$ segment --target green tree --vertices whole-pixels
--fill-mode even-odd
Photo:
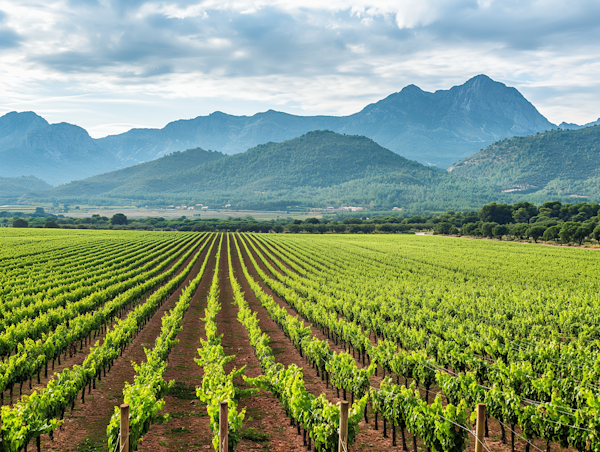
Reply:
[[[559,237],[560,229],[561,229],[559,225],[556,225],[552,226],[547,229],[546,230],[543,235],[543,240],[546,241],[557,240]]]
[[[53,220],[48,220],[50,221],[46,221],[44,225],[44,228],[59,228],[60,226]]]
[[[121,213],[116,213],[110,220],[112,225],[126,225],[128,224],[128,220],[126,216],[125,215]]]
[[[596,226],[593,232],[593,238],[598,241],[600,242],[600,225],[599,225],[597,226]]]
[[[492,222],[486,222],[481,225],[481,231],[483,236],[485,237],[492,238],[493,236],[493,228],[498,225],[498,223]]]
[[[473,236],[480,236],[482,233],[477,223],[466,223],[461,229],[461,233],[462,235]]]
[[[547,227],[539,225],[534,225],[529,228],[527,232],[527,236],[533,238],[535,243],[537,243],[537,240],[541,237],[542,237]]]
[[[494,202],[488,205],[484,205],[480,211],[479,216],[483,222],[493,222],[501,224],[506,224],[511,223],[513,219],[512,214],[513,214],[513,210],[512,206],[505,204],[497,204]]]
[[[513,211],[516,211],[523,208],[527,213],[529,217],[534,217],[532,216],[538,215],[539,212],[537,206],[530,202],[518,202],[513,205]]]
[[[527,231],[529,227],[530,226],[526,223],[519,223],[517,224],[512,226],[511,230],[510,231],[511,235],[521,240],[527,237]]]
[[[527,223],[530,217],[529,213],[527,211],[525,208],[521,208],[513,212],[513,218],[516,223]]]
[[[571,222],[567,222],[562,225],[559,235],[561,239],[564,243],[568,243],[572,241],[575,235],[576,230],[579,226],[578,224]]]
[[[12,224],[13,228],[27,228],[29,225],[27,221],[19,218],[19,219],[14,220]]]
[[[509,230],[508,226],[504,225],[497,225],[492,228],[492,232],[493,236],[501,240],[503,236],[508,234]]]
[[[450,231],[453,226],[451,223],[443,222],[441,223],[437,223],[434,228],[434,234],[442,234],[446,235],[450,233]]]
[[[595,224],[590,222],[586,222],[578,226],[573,235],[573,239],[577,241],[579,244],[581,246],[586,237],[590,236],[593,232]]]

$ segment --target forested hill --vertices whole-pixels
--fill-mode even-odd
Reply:
[[[255,147],[243,153],[229,156],[196,149],[174,154],[124,170],[97,176],[54,188],[37,198],[56,199],[71,202],[86,202],[102,204],[130,203],[160,205],[179,203],[193,204],[202,203],[218,207],[229,203],[235,208],[270,209],[285,209],[291,206],[312,206],[316,207],[354,205],[389,208],[396,206],[410,206],[428,209],[450,206],[457,209],[478,207],[491,199],[497,199],[496,194],[477,183],[453,177],[443,171],[408,160],[380,146],[370,139],[360,136],[341,135],[328,131],[315,131],[282,143],[269,143]]]
[[[96,140],[99,145],[129,164],[151,160],[171,152],[196,147],[216,150],[229,154],[239,153],[259,144],[289,140],[313,130],[326,129],[341,133],[367,136],[383,146],[407,158],[426,164],[446,168],[457,161],[473,154],[501,138],[530,134],[555,128],[518,90],[495,81],[484,75],[477,75],[461,85],[429,93],[412,84],[350,116],[298,116],[271,110],[250,116],[234,116],[219,112],[186,120],[181,120],[170,123],[162,129],[137,129]]]
[[[45,190],[52,187],[44,181],[32,176],[27,177],[20,177],[10,178],[0,177],[0,203],[5,204],[14,203],[24,194],[28,192]]]
[[[195,168],[207,163],[225,157],[222,153],[196,148],[181,152],[178,151],[159,159],[91,177],[86,179],[57,187],[51,191],[58,195],[72,195],[76,193],[87,196],[100,195],[111,192],[123,192],[124,188],[136,191],[141,187],[154,184],[156,186],[150,189],[149,194],[153,193],[158,189],[168,189],[173,185],[178,185],[178,181],[172,179],[179,174],[191,168]],[[171,185],[165,181],[171,179]]]
[[[531,136],[506,139],[488,147],[470,158],[460,161],[447,170],[453,174],[491,185],[501,190],[511,190],[515,193],[534,193],[541,198],[550,199],[554,197],[570,197],[574,198],[585,197],[596,201],[600,196],[600,125],[577,130],[559,130],[536,134]]]

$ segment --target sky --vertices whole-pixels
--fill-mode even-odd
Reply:
[[[451,88],[480,73],[516,88],[552,122],[588,123],[600,118],[600,0],[430,0],[376,1],[342,0],[262,1],[240,0],[173,1],[115,0],[0,0],[0,116],[11,111],[34,111],[51,122],[68,122],[84,127],[94,138],[124,132],[134,127],[164,127],[168,122],[222,111],[230,114],[249,115],[271,109],[302,115],[350,115],[412,83],[427,91]]]

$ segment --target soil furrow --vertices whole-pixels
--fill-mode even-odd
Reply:
[[[122,356],[117,359],[111,369],[102,380],[96,382],[96,388],[86,395],[84,404],[79,397],[73,411],[65,414],[65,423],[54,435],[54,441],[50,441],[47,435],[42,436],[42,451],[79,452],[84,447],[91,451],[100,451],[107,450],[106,428],[115,407],[122,403],[124,386],[127,381],[132,382],[135,375],[131,362],[139,363],[145,359],[144,347],[149,348],[153,346],[155,338],[160,334],[162,316],[168,310],[174,307],[183,289],[198,273],[201,267],[208,248],[207,246],[201,256],[192,269],[190,273],[179,287],[159,309],[126,349]]]
[[[63,353],[60,358],[60,365],[58,358],[52,366],[52,362],[48,363],[48,375],[46,378],[44,369],[40,373],[39,383],[36,375],[32,380],[30,389],[29,382],[25,382],[22,386],[22,394],[27,395],[46,386],[49,380],[53,378],[53,374],[62,372],[64,369],[73,367],[75,365],[81,365],[89,353],[92,346],[99,340],[101,345],[105,336],[105,328],[97,332],[95,337],[92,333],[92,339],[87,341],[82,347],[80,342],[74,343],[72,349],[67,352],[67,356]],[[151,294],[168,282],[165,282],[160,286],[154,289],[145,294],[143,298],[132,306],[122,312],[108,326],[112,328],[118,318],[123,319],[138,305],[144,303]],[[20,399],[21,394],[19,385],[15,385],[13,389],[13,398],[12,402],[15,403]],[[4,404],[10,404],[10,390],[6,390],[3,395]],[[191,255],[180,267],[175,274],[179,274],[187,265],[194,255]],[[162,273],[169,271],[177,263],[179,259],[176,260],[164,269]],[[185,254],[194,245],[190,245],[183,250],[181,255]],[[196,249],[200,247],[204,240],[199,244],[195,245]]]

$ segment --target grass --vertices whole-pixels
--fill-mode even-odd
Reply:
[[[195,386],[191,385],[187,385],[182,382],[176,382],[173,388],[169,392],[168,394],[181,400],[195,400],[197,399]]]
[[[93,440],[87,436],[83,442],[77,445],[76,452],[96,452],[105,451],[107,446],[106,442],[101,442]]]
[[[242,439],[245,439],[260,443],[267,442],[269,439],[269,435],[256,429],[256,428],[251,427],[249,428],[242,428],[240,434]]]
[[[202,411],[201,411],[199,412],[178,412],[171,414],[171,418],[182,419],[188,417],[202,417],[207,415],[208,414]]]

